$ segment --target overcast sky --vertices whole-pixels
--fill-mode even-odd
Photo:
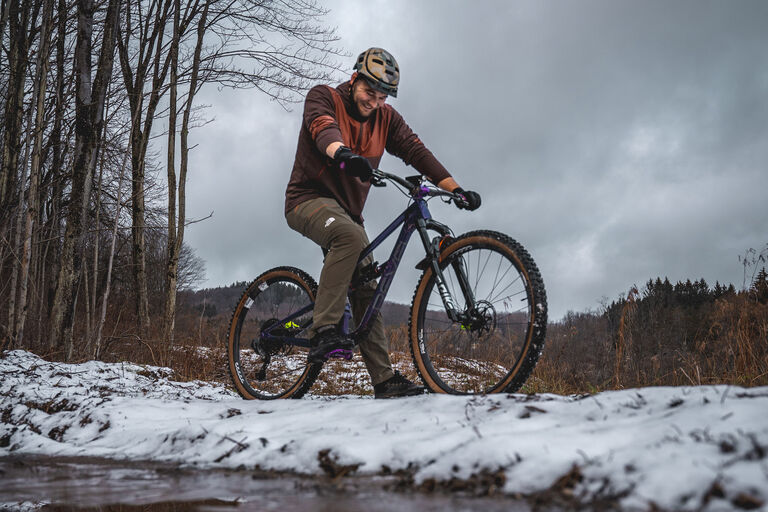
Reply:
[[[585,311],[657,276],[678,280],[705,278],[711,286],[717,280],[741,286],[743,271],[738,259],[749,247],[762,248],[768,239],[768,1],[520,1],[372,0],[320,2],[331,10],[325,22],[337,28],[341,46],[350,53],[349,69],[359,51],[380,45],[394,54],[402,70],[399,96],[389,100],[464,188],[479,191],[484,203],[478,211],[467,213],[436,201],[430,203],[433,216],[458,232],[481,228],[505,232],[525,246],[537,262],[545,282],[552,321],[570,311]],[[213,211],[213,218],[189,227],[185,239],[206,262],[208,280],[200,286],[212,287],[250,279],[274,265],[295,265],[319,277],[321,250],[286,226],[283,214],[284,192],[294,158],[302,107],[300,103],[288,112],[256,91],[210,91],[201,95],[215,121],[191,134],[197,144],[187,190],[189,216],[202,217]],[[374,235],[406,206],[404,198],[392,188],[373,190],[364,212],[369,235]],[[409,304],[416,284],[420,244],[415,238],[389,298]],[[415,172],[387,154],[380,168],[406,176]],[[387,259],[388,248],[375,254],[379,262]]]

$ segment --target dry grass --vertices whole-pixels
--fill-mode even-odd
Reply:
[[[700,310],[698,322],[686,331],[677,330],[669,321],[681,321],[676,311],[655,322],[641,315],[633,305],[628,305],[622,313],[618,329],[612,331],[605,317],[596,313],[572,314],[559,324],[550,324],[544,352],[533,374],[520,391],[528,393],[578,394],[633,387],[667,385],[729,384],[743,386],[768,385],[768,305],[759,303],[745,294],[720,299]],[[111,326],[105,341],[101,359],[108,361],[125,361],[171,367],[177,380],[202,380],[230,384],[226,354],[226,335],[229,319],[225,314],[209,318],[189,315],[178,319],[176,341],[171,345],[159,338],[159,326],[145,340],[132,335],[127,322],[124,331],[118,326]],[[317,395],[367,395],[373,392],[362,358],[358,353],[351,362],[333,361],[328,363],[310,392]],[[394,367],[412,380],[419,380],[412,363],[407,335],[407,324],[387,327]],[[43,346],[24,347],[52,360],[61,360],[63,354]],[[90,355],[84,351],[75,362],[91,359]]]
[[[524,389],[528,392],[551,392],[560,394],[589,393],[605,390],[649,386],[674,386],[728,384],[748,387],[768,385],[768,305],[755,302],[745,294],[716,300],[713,305],[702,309],[702,316],[688,335],[681,335],[665,322],[652,323],[634,317],[634,307],[628,306],[622,315],[617,333],[612,333],[597,314],[572,318],[550,328],[544,354]]]

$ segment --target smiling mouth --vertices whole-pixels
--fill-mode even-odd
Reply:
[[[372,105],[361,102],[356,102],[357,109],[360,114],[365,117],[367,117],[371,115],[375,109],[376,107]]]

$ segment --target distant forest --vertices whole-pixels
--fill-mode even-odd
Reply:
[[[768,384],[768,279],[765,268],[760,268],[748,289],[738,292],[734,286],[716,283],[712,288],[703,280],[672,283],[667,279],[651,279],[640,289],[632,287],[626,296],[606,304],[599,312],[569,313],[562,321],[549,326],[545,354],[534,376],[559,392],[577,392],[651,385],[688,385],[728,383],[749,386]],[[537,387],[535,380],[530,385]]]

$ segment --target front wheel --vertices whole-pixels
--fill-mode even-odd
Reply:
[[[322,363],[307,364],[308,341],[306,332],[312,321],[312,308],[318,286],[311,276],[299,269],[290,267],[277,267],[261,274],[244,291],[233,312],[228,335],[229,370],[236,389],[243,398],[252,399],[298,398],[304,395],[316,379],[322,367]]]
[[[433,270],[429,267],[423,274],[415,292],[411,308],[409,327],[409,342],[415,366],[427,387],[436,392],[455,394],[484,394],[517,391],[533,370],[543,348],[547,319],[547,306],[544,285],[534,261],[522,246],[506,235],[491,231],[475,231],[463,235],[441,249],[439,265],[443,274],[445,284],[459,318],[450,319],[438,288]]]

